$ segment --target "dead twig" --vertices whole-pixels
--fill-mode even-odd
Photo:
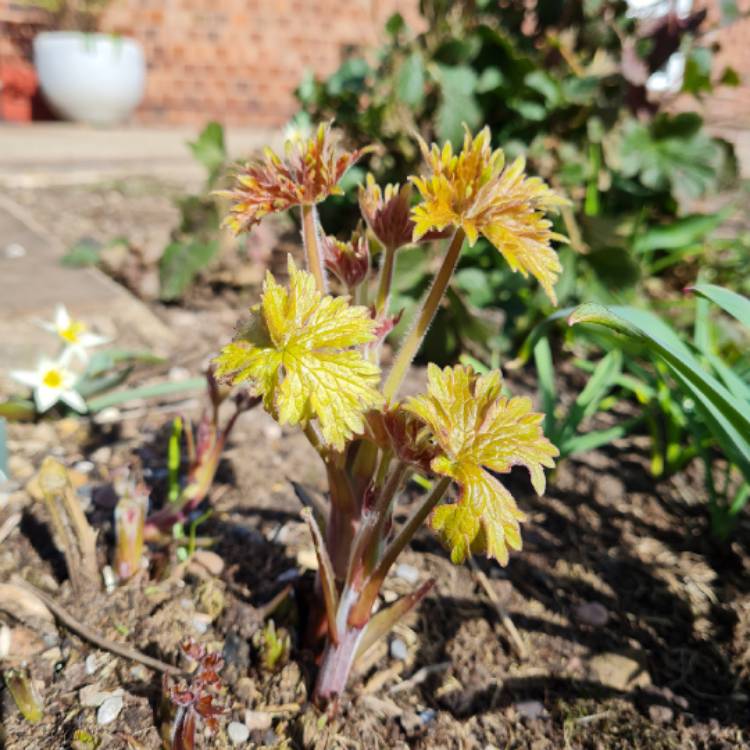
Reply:
[[[474,577],[486,594],[496,611],[510,639],[510,641],[519,659],[524,660],[528,659],[528,650],[524,640],[514,624],[510,616],[491,585],[487,577],[481,570],[473,559],[470,559],[470,563]]]
[[[450,668],[452,662],[442,662],[423,667],[418,670],[409,678],[391,687],[388,691],[389,694],[395,694],[407,690],[420,684],[426,680],[430,675],[442,672]]]
[[[128,645],[107,639],[91,628],[77,620],[51,597],[22,579],[14,577],[13,583],[37,597],[54,615],[60,622],[83,639],[102,649],[127,659],[141,663],[154,670],[177,676],[184,674],[184,670],[144,654]]]
[[[2,544],[5,540],[14,530],[18,526],[22,519],[22,514],[19,512],[11,515],[6,519],[0,527],[0,544]]]

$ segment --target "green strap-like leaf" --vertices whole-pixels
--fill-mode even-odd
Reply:
[[[594,323],[607,327],[644,344],[650,353],[665,363],[674,379],[692,398],[721,446],[742,471],[746,478],[750,478],[750,419],[746,403],[736,397],[712,375],[705,371],[698,360],[668,325],[652,314],[628,307],[608,308],[593,303],[578,307],[569,320],[570,324],[583,323]]]
[[[735,318],[744,326],[750,330],[750,300],[742,295],[717,285],[700,283],[693,286],[693,291],[700,296],[711,301],[720,307],[727,313]]]

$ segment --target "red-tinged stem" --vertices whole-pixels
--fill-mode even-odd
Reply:
[[[383,263],[380,271],[376,303],[376,312],[378,317],[383,314],[387,314],[388,310],[388,303],[390,295],[395,264],[396,248],[385,245]]]
[[[364,628],[355,628],[347,626],[347,622],[352,600],[356,593],[348,589],[342,596],[337,619],[339,634],[339,643],[334,643],[329,639],[326,646],[318,673],[314,694],[314,701],[320,706],[335,707],[336,700],[345,690],[354,660],[364,633]]]
[[[436,275],[432,286],[422,305],[419,315],[414,326],[402,343],[383,387],[383,394],[388,402],[394,400],[410,366],[421,345],[425,335],[437,311],[443,296],[447,289],[459,258],[465,236],[463,229],[457,228],[454,234],[440,268]]]
[[[360,627],[369,620],[373,605],[388,572],[398,556],[411,540],[422,524],[447,491],[450,485],[450,478],[444,476],[434,487],[432,491],[408,520],[399,530],[396,536],[386,548],[377,565],[365,584],[357,601],[351,609],[349,624],[354,627]]]
[[[318,290],[322,295],[327,293],[327,284],[319,234],[317,214],[315,205],[301,205],[303,228],[302,234],[308,267],[308,271],[314,276]]]
[[[331,502],[330,512],[326,532],[326,545],[331,560],[336,581],[342,584],[346,577],[352,544],[356,530],[356,525],[359,515],[359,507],[354,498],[350,482],[344,470],[329,461],[326,465]]]

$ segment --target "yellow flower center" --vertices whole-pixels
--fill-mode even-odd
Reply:
[[[71,344],[78,343],[80,336],[86,329],[85,324],[79,321],[73,321],[72,319],[67,327],[58,329],[58,333],[62,339]]]
[[[45,373],[42,379],[42,383],[49,388],[58,389],[62,386],[63,381],[63,377],[60,371],[55,369],[48,369]]]

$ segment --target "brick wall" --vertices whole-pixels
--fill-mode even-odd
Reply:
[[[149,69],[146,96],[136,116],[143,123],[200,124],[213,117],[229,124],[272,126],[282,124],[297,110],[293,93],[306,67],[324,75],[336,69],[347,49],[360,44],[376,45],[386,19],[397,10],[418,25],[417,0],[229,0],[114,0],[102,21],[103,30],[132,35],[143,44]],[[46,14],[28,8],[28,0],[0,0],[0,65],[30,58],[32,37],[37,30],[45,28]]]
[[[105,30],[134,35],[144,46],[149,67],[146,97],[136,116],[142,122],[198,125],[213,117],[229,124],[272,126],[284,123],[296,109],[293,91],[306,67],[324,75],[335,69],[348,48],[358,44],[376,44],[387,16],[398,9],[414,24],[418,24],[417,0],[219,0],[114,0],[102,22]],[[739,89],[725,89],[710,99],[706,111],[725,120],[739,120],[750,125],[750,54],[746,51],[750,36],[750,19],[716,31],[717,40],[722,46],[721,63],[732,65],[748,83]],[[45,27],[46,15],[28,7],[30,0],[0,0],[0,65],[30,57],[31,40],[36,31]],[[720,0],[706,0],[710,6],[717,6]]]

